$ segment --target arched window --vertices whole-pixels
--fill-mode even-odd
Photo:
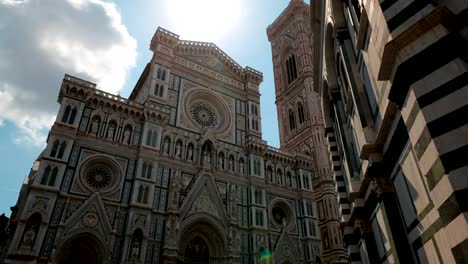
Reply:
[[[148,163],[147,166],[146,178],[151,179],[152,173],[153,168],[152,163]]]
[[[44,171],[43,176],[42,176],[40,184],[42,185],[46,185],[48,183],[51,171],[52,170],[50,166],[47,166]]]
[[[153,137],[152,135],[151,145],[152,147],[156,147],[157,137],[157,132],[155,131],[153,131]]]
[[[162,80],[165,81],[166,79],[166,70],[163,70],[162,75]]]
[[[144,190],[143,195],[143,199],[142,203],[146,204],[147,202],[148,204],[148,197],[149,191],[149,187],[145,187]]]
[[[56,166],[52,171],[50,178],[47,185],[52,186],[56,185],[55,184],[55,181],[58,173],[58,169]]]
[[[76,107],[72,109],[69,120],[68,119],[68,124],[73,124],[77,113],[77,109]]]
[[[67,145],[65,141],[63,141],[60,145],[60,147],[58,153],[57,158],[61,159],[63,157],[64,153],[65,150]]]
[[[161,79],[161,77],[162,71],[160,67],[157,72],[157,78],[160,79]]]
[[[162,84],[159,90],[159,97],[163,97],[164,91],[164,87]]]
[[[138,189],[137,198],[137,202],[140,203],[142,202],[143,196],[144,187],[140,185]]]
[[[154,91],[154,95],[157,96],[159,95],[159,89],[160,91],[159,87],[160,89],[159,84],[156,84],[155,87]]]
[[[291,56],[287,58],[285,64],[287,79],[287,83],[289,84],[293,82],[297,77],[297,69],[295,56],[293,53]]]
[[[60,145],[60,143],[58,139],[54,141],[50,155],[50,157],[56,157],[58,149]]]
[[[148,146],[152,146],[153,131],[152,130],[148,130],[147,132],[146,141],[146,145]]]
[[[296,128],[295,116],[293,111],[290,109],[288,113],[289,119],[290,130],[292,130]]]
[[[62,117],[62,122],[65,123],[66,123],[68,119],[70,114],[71,108],[70,106],[67,106]]]
[[[146,161],[145,163],[144,161],[142,165],[141,177],[144,178],[146,177],[147,165]]]
[[[304,109],[301,103],[299,102],[297,106],[299,118],[299,123],[301,124],[305,121],[304,110]]]

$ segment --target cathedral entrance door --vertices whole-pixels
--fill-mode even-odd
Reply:
[[[89,235],[83,235],[69,239],[65,242],[58,253],[57,258],[57,264],[99,264],[104,263],[104,258],[102,249],[99,244],[95,238]]]
[[[184,252],[184,263],[195,263],[200,264],[205,263],[209,263],[209,249],[206,243],[203,239],[199,237],[194,237],[186,246]]]
[[[223,264],[226,256],[225,244],[226,245],[224,237],[219,229],[214,227],[214,225],[206,221],[196,221],[185,228],[179,241],[179,255],[181,263],[204,264],[212,263]]]

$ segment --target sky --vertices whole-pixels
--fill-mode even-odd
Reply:
[[[0,167],[0,213],[10,214],[9,207],[15,204],[22,183],[28,174],[33,163],[45,146],[48,132],[55,119],[59,106],[57,98],[61,82],[65,73],[95,82],[98,89],[120,94],[124,97],[128,97],[145,66],[151,59],[152,54],[149,48],[150,41],[158,26],[177,34],[184,40],[213,42],[243,67],[249,66],[263,73],[264,80],[260,87],[263,137],[270,145],[278,147],[279,141],[274,93],[273,69],[270,44],[267,38],[266,29],[288,5],[289,0],[120,0],[113,1],[96,0],[0,0]]]

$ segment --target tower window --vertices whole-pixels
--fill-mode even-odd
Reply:
[[[298,108],[299,122],[301,124],[305,121],[304,110],[304,109],[301,103],[298,103],[297,108]]]
[[[288,116],[289,114],[289,120],[290,130],[292,130],[296,128],[296,125],[294,113],[292,110],[289,110]]]
[[[296,78],[297,80],[297,69],[295,55],[293,54],[287,58],[285,63],[286,69],[287,80],[288,84],[292,83]]]

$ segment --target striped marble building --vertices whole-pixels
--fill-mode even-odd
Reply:
[[[310,41],[314,49],[314,88],[321,96],[330,156],[340,204],[341,224],[351,263],[468,263],[467,189],[468,155],[468,1],[460,0],[419,1],[397,0],[311,0]]]

